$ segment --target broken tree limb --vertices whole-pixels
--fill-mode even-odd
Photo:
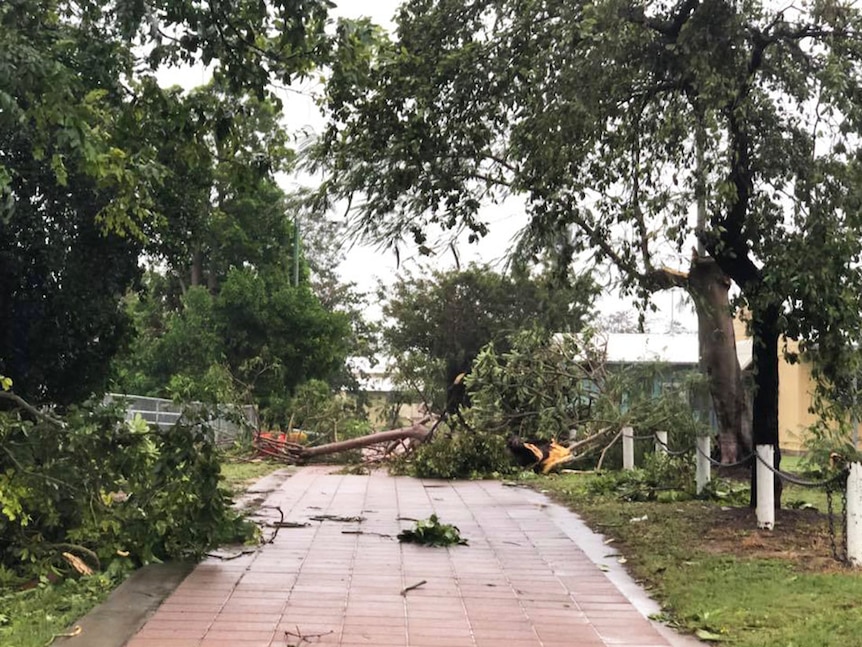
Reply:
[[[347,440],[311,447],[302,447],[301,458],[304,459],[367,447],[371,445],[399,440],[412,439],[422,442],[428,438],[430,431],[424,424],[428,420],[424,420],[409,427],[400,428],[371,434]]]
[[[405,596],[409,591],[414,590],[426,584],[428,580],[424,580],[424,579],[416,583],[405,587],[401,591],[401,596]]]
[[[596,467],[597,471],[601,470],[605,457],[608,451],[622,436],[622,430],[619,430],[614,436],[612,440],[606,445],[602,451],[598,462]]]
[[[424,418],[410,426],[370,434],[356,438],[313,446],[305,446],[296,443],[258,436],[255,440],[255,447],[259,454],[267,456],[294,464],[301,463],[312,458],[353,450],[361,449],[375,445],[390,445],[408,441],[423,442],[429,439],[433,426],[430,430],[426,425],[431,418]]]

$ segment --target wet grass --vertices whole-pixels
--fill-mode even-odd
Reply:
[[[67,632],[73,623],[106,597],[120,581],[104,576],[93,576],[79,580],[69,580],[54,584],[43,582],[25,590],[15,586],[0,588],[0,645],[11,647],[44,647],[52,642],[55,635]],[[81,645],[86,644],[86,639],[82,634]]]
[[[862,576],[832,560],[825,516],[810,509],[779,511],[775,531],[758,531],[752,510],[692,499],[667,503],[619,501],[613,493],[596,493],[588,484],[597,477],[586,474],[566,474],[536,481],[535,485],[580,514],[595,529],[613,539],[613,545],[627,558],[627,568],[663,606],[665,621],[683,631],[713,638],[716,643],[748,647],[845,647],[859,643],[862,632]]]
[[[247,489],[257,480],[273,472],[286,467],[283,463],[258,459],[247,460],[241,457],[229,457],[221,464],[221,479],[225,486],[234,494],[240,493]]]

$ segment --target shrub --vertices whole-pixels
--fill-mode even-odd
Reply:
[[[587,489],[590,494],[610,495],[625,501],[674,501],[692,498],[694,494],[694,465],[692,456],[684,456],[674,457],[663,454],[647,454],[644,459],[643,467],[633,470],[607,472],[590,482]]]
[[[501,435],[470,431],[457,431],[450,434],[438,434],[433,440],[422,445],[413,457],[409,472],[415,476],[422,478],[454,479],[459,478],[479,478],[515,472],[511,455],[506,447],[505,439]]]
[[[61,553],[70,552],[96,568],[119,558],[133,565],[170,558],[197,557],[219,542],[251,535],[251,528],[231,509],[229,494],[219,484],[219,455],[212,430],[203,421],[188,421],[164,431],[149,428],[141,419],[126,423],[118,409],[93,403],[70,409],[64,419],[55,421],[44,416],[26,418],[15,410],[0,413],[0,565],[24,575],[35,576],[69,569]]]

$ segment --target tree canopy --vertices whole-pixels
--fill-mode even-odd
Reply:
[[[205,284],[213,292],[233,272],[235,277],[275,263],[293,232],[284,213],[285,201],[272,178],[293,159],[283,127],[281,105],[270,83],[288,83],[329,59],[341,41],[340,57],[346,61],[369,33],[359,24],[328,30],[329,0],[254,2],[203,2],[179,0],[12,0],[0,4],[0,315],[0,371],[12,378],[19,393],[38,402],[69,403],[105,386],[109,361],[131,329],[119,299],[139,278],[138,260],[143,252],[166,266],[183,286]],[[207,65],[213,76],[210,85],[191,92],[160,87],[155,73],[167,66]]]
[[[826,0],[780,9],[752,1],[690,0],[667,2],[528,0],[407,0],[396,17],[397,32],[360,66],[334,66],[328,89],[329,127],[318,145],[316,163],[328,173],[323,199],[351,197],[357,228],[369,237],[391,241],[408,236],[421,244],[432,227],[466,228],[479,237],[489,229],[479,212],[480,205],[516,192],[527,201],[526,242],[540,245],[560,232],[572,231],[570,255],[588,253],[618,269],[623,290],[647,299],[652,291],[679,284],[679,267],[689,262],[686,247],[699,240],[721,271],[737,285],[750,315],[755,348],[754,442],[777,444],[778,345],[781,334],[800,339],[802,349],[818,349],[824,374],[834,379],[856,360],[848,348],[859,336],[862,228],[859,206],[862,100],[862,14],[850,3]],[[698,199],[704,206],[700,224],[695,216]]]
[[[405,275],[390,288],[382,310],[387,322],[383,328],[384,347],[397,358],[401,380],[418,389],[433,408],[444,410],[446,403],[447,389],[451,388],[458,374],[470,372],[473,361],[487,344],[494,343],[502,350],[508,348],[510,336],[526,329],[541,331],[546,334],[577,331],[586,325],[598,289],[589,276],[578,276],[569,284],[558,283],[549,274],[532,277],[528,275],[510,276],[498,273],[485,266],[472,265],[463,270],[436,271],[427,276]]]

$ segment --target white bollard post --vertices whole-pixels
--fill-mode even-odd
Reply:
[[[623,460],[623,470],[634,470],[634,433],[632,427],[623,427],[622,432]]]
[[[656,454],[668,454],[668,432],[664,431],[655,432],[656,439],[655,446],[655,450]]]
[[[711,438],[707,435],[703,435],[696,438],[696,493],[700,494],[706,486],[711,481],[711,466],[709,460],[711,452]]]
[[[774,491],[774,475],[768,466],[774,466],[774,447],[770,445],[758,445],[756,448],[758,459],[756,470],[757,497],[756,504],[756,512],[758,528],[772,530],[775,522]]]
[[[847,499],[846,520],[847,548],[847,557],[851,564],[856,567],[862,566],[862,464],[855,462],[850,464],[850,469],[847,480],[847,488],[846,495]]]

